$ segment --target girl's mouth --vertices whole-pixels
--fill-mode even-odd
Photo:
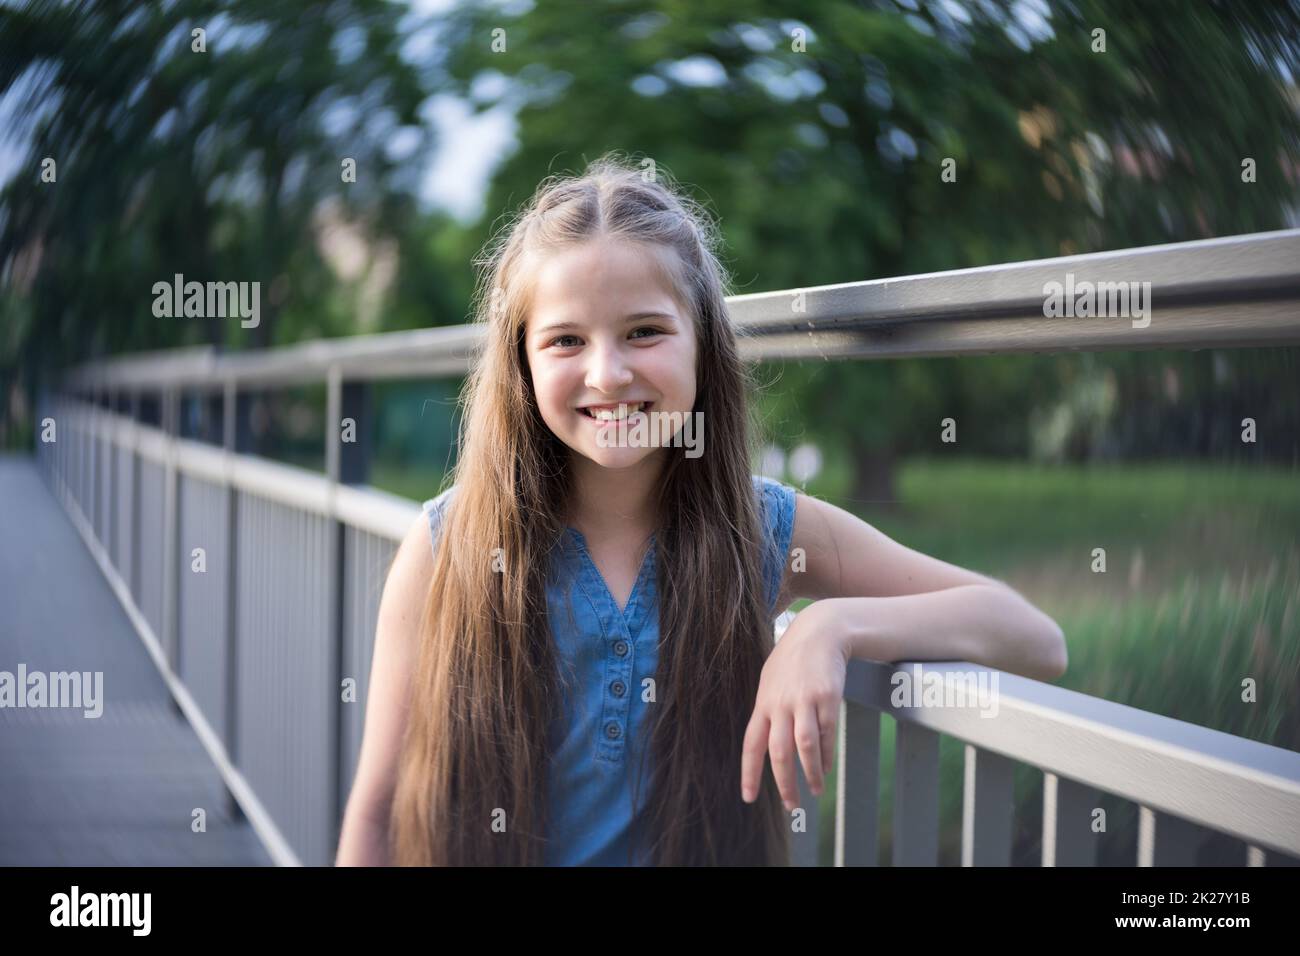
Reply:
[[[598,427],[602,427],[634,421],[634,416],[647,413],[653,405],[652,401],[651,402],[632,403],[627,406],[628,410],[626,416],[622,418],[617,417],[617,409],[614,410],[615,417],[602,419],[598,418],[587,408],[578,408],[578,413]]]

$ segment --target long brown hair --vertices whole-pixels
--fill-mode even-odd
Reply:
[[[545,425],[537,406],[523,342],[533,269],[542,254],[578,242],[625,239],[659,248],[675,293],[693,321],[697,339],[696,406],[707,424],[708,444],[697,458],[670,446],[659,486],[656,540],[659,646],[656,694],[648,723],[651,782],[641,834],[656,865],[767,865],[788,863],[787,822],[772,775],[766,772],[755,804],[742,802],[739,781],[743,736],[755,703],[760,674],[774,638],[762,582],[760,516],[751,474],[756,429],[747,399],[753,371],[741,361],[724,300],[729,279],[715,252],[719,239],[713,219],[659,170],[651,177],[614,154],[606,154],[576,177],[548,176],[517,217],[484,247],[474,299],[475,320],[487,326],[482,352],[466,384],[454,502],[442,520],[411,689],[409,717],[391,814],[392,860],[401,865],[540,864],[546,837],[547,727],[561,710],[545,595],[546,570],[561,537],[571,485],[567,448]]]

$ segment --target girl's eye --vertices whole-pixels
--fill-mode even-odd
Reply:
[[[560,348],[565,348],[570,347],[564,344],[564,341],[568,339],[576,339],[577,337],[573,335],[563,335],[552,340],[551,344]],[[634,332],[647,331],[655,335],[660,334],[660,330],[653,327],[640,327]]]

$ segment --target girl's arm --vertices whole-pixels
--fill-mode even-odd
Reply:
[[[340,835],[336,865],[389,865],[388,816],[395,787],[397,771],[408,706],[409,682],[419,638],[418,629],[433,566],[428,518],[421,514],[401,544],[389,573],[381,600],[367,698],[364,730],[357,771],[347,805]]]
[[[790,550],[804,561],[787,564],[778,608],[801,596],[814,601],[793,620],[764,664],[753,712],[743,742],[741,777],[742,800],[755,800],[766,755],[770,755],[772,771],[787,809],[793,810],[798,799],[796,759],[802,764],[813,795],[822,794],[824,772],[833,762],[836,724],[850,658],[887,661],[944,660],[968,661],[1042,680],[1058,678],[1067,668],[1064,634],[1054,621],[1005,584],[902,546],[855,516],[818,499],[798,494]]]
[[[838,616],[841,627],[837,629],[847,657],[886,661],[967,661],[1042,681],[1056,680],[1066,672],[1067,660],[1064,637],[1057,623],[1006,585],[962,585],[929,593],[879,598],[836,598],[817,602],[821,613]]]
[[[787,563],[779,607],[785,607],[798,597],[829,605],[818,610],[819,616],[833,615],[845,626],[841,634],[848,642],[847,656],[885,661],[963,660],[1041,680],[1053,680],[1064,674],[1068,662],[1064,636],[1058,624],[1003,582],[924,554],[896,542],[860,518],[819,499],[798,494],[790,549],[803,548],[804,570],[796,571]]]

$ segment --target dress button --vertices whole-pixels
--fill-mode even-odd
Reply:
[[[628,645],[624,640],[619,640],[614,645],[614,652],[620,657],[625,656],[628,652]]]
[[[626,688],[623,682],[616,679],[611,685],[611,690],[615,697],[621,697],[624,695]]]
[[[621,735],[621,730],[618,724],[612,722],[606,725],[606,736],[612,739],[616,739]]]

